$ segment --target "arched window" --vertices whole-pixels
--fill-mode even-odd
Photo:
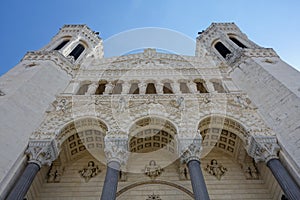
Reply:
[[[230,37],[228,38],[232,41],[237,45],[242,48],[248,48],[246,46],[237,39],[233,37]]]
[[[129,94],[139,94],[139,90],[138,83],[132,83],[129,91]]]
[[[163,93],[166,94],[173,94],[173,93],[170,83],[164,83],[163,88]]]
[[[122,83],[116,83],[116,84],[112,91],[112,94],[121,94],[122,90]]]
[[[104,82],[99,82],[99,85],[95,93],[95,95],[102,95],[104,93],[106,85],[106,82],[102,81]]]
[[[194,82],[195,82],[197,88],[197,92],[198,91],[201,93],[208,93],[208,92],[204,85],[204,82],[199,80],[195,80]]]
[[[61,42],[54,50],[59,50],[63,48],[70,40],[65,40]]]
[[[91,84],[87,83],[89,84],[85,84],[81,85],[80,89],[78,90],[77,95],[83,95],[87,92],[88,88],[88,86]]]
[[[229,54],[231,54],[231,52],[227,47],[222,44],[224,43],[218,42],[214,45],[214,46],[218,52],[222,55],[223,58],[227,58],[225,57]]]
[[[77,60],[77,59],[85,49],[85,48],[82,44],[78,44],[72,51],[69,55],[74,57],[75,60]]]
[[[188,88],[186,83],[184,82],[180,82],[180,91],[183,93],[190,93],[189,88]]]
[[[156,94],[156,89],[154,83],[148,83],[146,90],[146,94]]]
[[[226,93],[226,92],[221,82],[217,81],[212,81],[215,91],[217,91],[219,93]]]

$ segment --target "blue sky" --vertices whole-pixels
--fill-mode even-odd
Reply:
[[[151,27],[158,27],[170,29],[180,32],[194,39],[196,38],[197,32],[207,28],[213,22],[235,22],[240,28],[251,40],[264,47],[272,47],[280,56],[285,61],[300,70],[300,10],[300,0],[237,0],[188,0],[184,1],[174,0],[109,0],[105,1],[99,0],[53,0],[49,1],[37,0],[9,0],[0,2],[0,11],[1,33],[0,42],[2,46],[0,54],[0,75],[6,72],[18,63],[27,51],[37,50],[46,45],[64,24],[86,24],[92,29],[100,32],[100,36],[105,40],[110,37],[121,32],[136,28]]]

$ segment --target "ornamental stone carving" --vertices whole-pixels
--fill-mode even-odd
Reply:
[[[252,136],[249,140],[249,142],[247,150],[249,155],[254,158],[255,162],[263,161],[267,163],[270,160],[275,158],[276,160],[278,157],[278,153],[280,149],[279,144],[278,146],[276,136]]]
[[[53,161],[57,158],[58,154],[58,149],[55,140],[31,140],[33,141],[29,141],[28,147],[26,151],[25,152],[29,157],[29,163],[35,163],[39,165],[40,167],[43,165],[48,165],[50,166]]]
[[[148,165],[145,166],[145,173],[144,171],[145,175],[149,176],[153,181],[156,177],[160,176],[163,170],[159,165],[158,166],[154,160],[151,160]]]
[[[196,160],[200,161],[200,159],[202,148],[202,138],[200,134],[196,134],[194,138],[182,138],[178,139],[179,143],[179,152],[181,156],[181,160],[183,163],[187,163],[192,160]]]
[[[208,163],[206,168],[205,169],[205,171],[206,171],[210,174],[214,176],[219,180],[221,180],[221,178],[225,173],[227,170],[227,168],[223,167],[223,165],[219,163],[218,162],[216,159],[212,159],[209,165]]]
[[[114,161],[119,163],[121,165],[125,165],[127,161],[129,155],[128,148],[128,136],[126,135],[106,135],[104,139],[105,142],[105,146],[104,151],[106,156],[107,162],[107,163],[112,162]]]
[[[96,176],[97,174],[101,172],[101,171],[98,166],[99,165],[95,165],[94,161],[89,161],[87,165],[87,167],[85,167],[81,170],[79,172],[80,176],[85,179],[85,182],[87,182],[92,178]]]

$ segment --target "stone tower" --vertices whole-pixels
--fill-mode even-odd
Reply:
[[[141,53],[108,58],[103,57],[102,41],[97,34],[84,25],[65,25],[47,46],[38,51],[27,53],[19,64],[0,79],[1,137],[1,156],[0,187],[1,199],[97,199],[107,200],[116,199],[282,199],[297,199],[300,195],[299,183],[300,165],[299,131],[300,105],[300,73],[281,60],[274,50],[261,47],[254,43],[233,23],[214,23],[197,37],[196,51],[195,56],[191,56],[160,53],[153,49],[146,49]]]

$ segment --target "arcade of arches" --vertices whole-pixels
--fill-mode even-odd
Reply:
[[[178,153],[178,137],[177,128],[168,120],[147,117],[139,120],[129,129],[128,146],[129,155],[126,165],[122,166],[119,174],[118,189],[116,193],[116,198],[121,200],[126,199],[193,199],[193,192],[189,170],[186,163],[182,163]],[[201,167],[210,199],[240,199],[241,197],[251,199],[276,199],[282,195],[280,187],[264,164],[256,164],[244,149],[246,133],[242,125],[232,119],[217,117],[208,117],[200,121],[198,128],[203,139],[202,143],[203,149],[201,161]],[[58,139],[62,143],[60,154],[50,167],[42,167],[27,194],[27,199],[98,199],[101,195],[107,168],[105,156],[105,138],[107,127],[101,120],[91,119],[82,119],[69,124],[62,129]],[[212,164],[213,159],[217,162]]]

